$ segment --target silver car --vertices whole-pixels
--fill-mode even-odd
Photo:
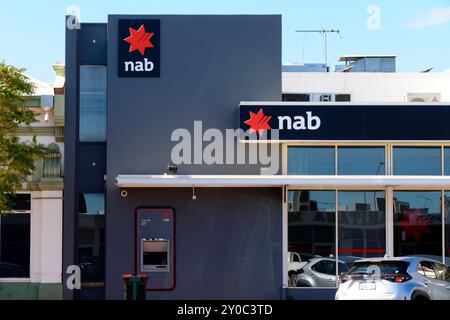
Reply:
[[[381,258],[363,259],[356,262],[350,270],[339,277],[339,286],[335,298],[339,300],[450,300],[450,268],[441,263],[431,259],[422,257],[400,257],[396,258]]]
[[[335,287],[337,279],[336,274],[336,259],[333,257],[324,257],[320,258],[311,258],[308,263],[299,270],[297,272],[296,287]],[[348,271],[356,260],[360,260],[362,258],[354,257],[339,257],[338,266],[338,274]]]

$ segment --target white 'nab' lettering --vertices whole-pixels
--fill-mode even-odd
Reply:
[[[307,111],[306,116],[294,116],[293,119],[289,116],[278,116],[279,126],[278,125],[279,130],[285,130],[283,129],[290,130],[292,129],[297,130],[316,130],[320,128],[321,124],[321,120],[318,116],[314,116],[311,111]]]

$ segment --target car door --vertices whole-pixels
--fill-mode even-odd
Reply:
[[[424,282],[423,282],[430,292],[432,300],[438,300],[440,295],[441,295],[440,288],[438,285],[436,272],[434,267],[434,263],[430,261],[421,261],[419,267],[418,272],[424,276],[425,278]]]
[[[316,263],[311,269],[314,271],[313,276],[317,287],[334,287],[335,285],[335,277],[334,264],[335,266],[334,261],[330,260],[323,260]],[[334,271],[333,275],[332,273],[331,269],[332,270]]]
[[[449,266],[445,267],[447,268],[445,279],[446,283],[446,299],[450,299],[450,268]]]
[[[450,300],[450,295],[449,282],[446,281],[447,273],[447,269],[445,265],[437,262],[433,264],[436,275],[435,284],[436,290],[436,294],[435,299],[440,300]]]

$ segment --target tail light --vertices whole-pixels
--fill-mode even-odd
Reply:
[[[382,276],[382,279],[392,282],[399,283],[403,283],[412,279],[412,278],[410,275],[406,274],[401,274],[399,275],[386,275]]]
[[[349,279],[350,281],[350,277],[349,276],[341,275],[338,277],[338,282],[340,283],[344,283],[348,281]]]

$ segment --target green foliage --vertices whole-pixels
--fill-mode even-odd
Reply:
[[[10,195],[21,189],[21,184],[35,169],[34,160],[44,156],[47,150],[43,145],[38,144],[35,137],[31,142],[25,142],[20,140],[15,134],[19,125],[29,125],[35,121],[36,114],[31,110],[23,106],[26,99],[22,98],[27,95],[31,95],[34,91],[34,87],[22,73],[25,70],[16,68],[0,61],[0,213],[6,213],[10,211],[12,204]]]

